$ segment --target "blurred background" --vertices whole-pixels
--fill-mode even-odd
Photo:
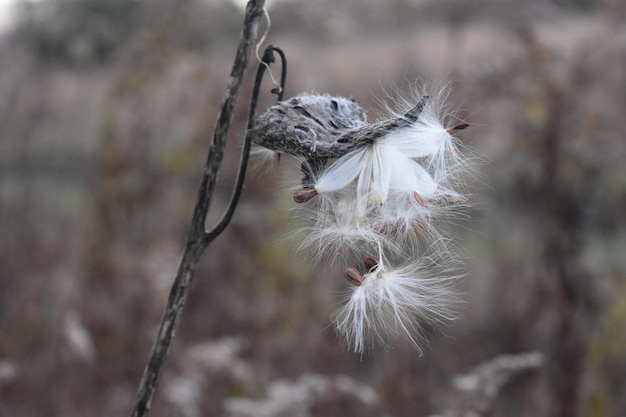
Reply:
[[[270,175],[249,175],[234,222],[207,251],[199,267],[152,411],[151,416],[495,416],[614,417],[626,415],[626,95],[626,4],[620,0],[380,0],[273,1],[267,3],[272,22],[267,42],[281,46],[289,59],[286,97],[311,91],[354,97],[375,121],[380,114],[378,101],[393,86],[409,81],[436,87],[451,81],[451,103],[472,127],[460,133],[463,141],[485,155],[477,176],[472,225],[456,231],[467,257],[468,278],[459,286],[466,302],[457,321],[443,331],[431,331],[423,357],[401,339],[389,347],[360,357],[341,346],[328,318],[345,284],[340,272],[314,270],[292,252],[293,243],[283,237],[293,228],[291,192],[282,185],[294,179],[294,170],[285,163]],[[186,234],[196,191],[241,28],[243,1],[23,0],[0,4],[0,416],[122,416],[128,413],[149,354]],[[252,81],[252,67],[244,83],[211,217],[217,217],[228,199],[235,174]],[[263,108],[274,102],[266,79]]]

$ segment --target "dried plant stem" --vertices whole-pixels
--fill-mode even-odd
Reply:
[[[204,250],[224,229],[232,217],[232,209],[228,210],[214,231],[206,231],[205,226],[206,216],[211,202],[223,156],[226,141],[243,76],[249,62],[260,19],[263,14],[264,0],[250,0],[247,4],[243,27],[226,92],[217,121],[198,193],[189,233],[178,270],[167,301],[156,340],[142,378],[134,405],[130,415],[134,417],[139,417],[147,415],[172,341],[177,327],[193,276]],[[236,203],[239,195],[236,191],[230,203]]]

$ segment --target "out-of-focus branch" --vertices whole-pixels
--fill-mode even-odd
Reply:
[[[514,377],[523,372],[539,368],[543,363],[543,355],[537,351],[513,355],[500,355],[486,362],[480,364],[466,374],[456,376],[453,382],[456,388],[468,395],[483,402],[493,402],[497,397],[500,391],[505,384]]]
[[[206,232],[205,223],[215,187],[235,106],[245,70],[249,62],[260,19],[263,14],[264,0],[250,0],[247,5],[241,34],[225,95],[217,121],[198,193],[190,228],[180,264],[169,295],[156,340],[142,378],[134,405],[130,415],[136,417],[147,415],[172,341],[177,327],[193,276],[203,252],[227,225],[229,218],[219,232]]]
[[[526,372],[536,370],[542,366],[544,362],[543,355],[537,351],[518,354],[508,355],[500,355],[478,365],[469,372],[455,377],[453,381],[455,388],[463,394],[464,400],[460,402],[452,409],[432,417],[485,417],[490,415],[494,404],[506,384],[514,378]]]

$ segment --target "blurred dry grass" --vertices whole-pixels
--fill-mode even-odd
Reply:
[[[624,206],[626,202],[626,121],[626,9],[619,1],[581,1],[573,3],[491,1],[417,2],[284,2],[270,10],[274,24],[268,41],[284,48],[290,61],[287,96],[311,90],[355,97],[376,119],[376,97],[384,96],[383,86],[417,78],[436,85],[452,79],[452,100],[460,104],[460,115],[473,126],[462,138],[486,155],[472,231],[460,230],[472,273],[464,284],[468,301],[463,317],[442,336],[435,331],[424,358],[400,342],[391,351],[360,357],[342,349],[329,326],[329,313],[343,284],[340,275],[309,270],[280,237],[290,227],[285,210],[290,196],[280,187],[290,172],[284,165],[274,177],[250,176],[233,224],[208,251],[199,270],[152,415],[222,415],[225,397],[262,397],[270,382],[284,378],[296,380],[305,374],[346,375],[375,389],[381,402],[374,410],[329,394],[311,409],[314,416],[365,415],[424,416],[447,409],[458,401],[450,385],[451,377],[499,354],[543,351],[547,366],[510,384],[495,405],[492,416],[618,416],[626,414],[626,243]],[[0,58],[0,416],[83,416],[124,415],[129,410],[179,257],[211,131],[226,80],[242,15],[233,6],[188,1],[125,8],[121,2],[68,15],[72,3],[48,2],[46,10],[33,8],[16,31],[2,40]],[[245,339],[234,361],[247,372],[206,371],[194,408],[184,410],[164,392],[177,381],[191,380],[187,358],[200,347],[228,335]],[[224,167],[214,214],[229,196],[245,112],[241,104]]]

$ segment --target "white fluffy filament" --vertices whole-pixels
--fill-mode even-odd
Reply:
[[[422,341],[421,323],[425,323],[437,325],[454,318],[449,305],[454,299],[454,294],[450,287],[451,283],[456,277],[443,278],[436,274],[429,276],[426,271],[420,269],[421,264],[411,264],[395,269],[389,269],[381,264],[372,272],[365,274],[361,285],[352,287],[348,300],[336,313],[333,318],[338,331],[355,352],[362,353],[373,343],[378,342],[385,346],[390,337],[404,335],[421,354],[420,340]]]
[[[326,166],[314,180],[314,190],[308,191],[304,206],[314,215],[311,224],[305,231],[302,246],[311,250],[316,258],[331,258],[333,263],[342,262],[351,267],[374,254],[378,254],[378,266],[361,269],[349,268],[348,280],[352,286],[346,302],[333,317],[337,329],[354,351],[363,353],[375,340],[385,346],[389,337],[402,334],[421,352],[420,344],[423,340],[422,323],[439,324],[451,319],[450,302],[454,300],[451,285],[457,277],[442,269],[426,267],[424,248],[437,246],[439,259],[445,259],[451,255],[439,226],[455,217],[456,211],[464,200],[463,190],[459,189],[468,164],[455,138],[437,116],[433,106],[429,101],[417,119],[409,125],[388,133],[368,145],[350,152]],[[317,195],[310,202],[308,195]]]

